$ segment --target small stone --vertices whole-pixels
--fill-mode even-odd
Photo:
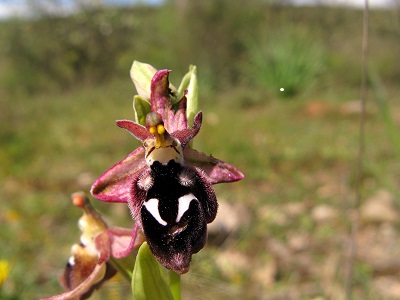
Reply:
[[[273,225],[281,226],[285,226],[289,224],[290,220],[287,215],[282,208],[282,207],[275,205],[263,205],[258,211],[258,218],[256,219],[261,220],[267,222]]]
[[[238,251],[232,250],[226,250],[224,251],[219,251],[215,261],[220,270],[226,277],[230,279],[236,279],[241,276],[239,275],[245,272],[248,272],[251,266],[250,261],[248,256]]]
[[[305,202],[292,202],[294,203],[289,203],[285,204],[283,209],[288,216],[293,217],[291,218],[297,217],[303,214],[307,211],[307,203]]]
[[[288,236],[288,245],[291,250],[295,252],[299,252],[307,250],[310,247],[311,243],[311,238],[309,234],[305,232],[296,232],[294,233],[289,233]]]
[[[361,101],[358,99],[357,99],[345,103],[341,105],[340,110],[343,114],[348,115],[357,115],[361,113],[362,112],[362,108]]]
[[[273,286],[275,282],[275,278],[278,270],[277,269],[277,265],[275,261],[276,260],[271,259],[267,261],[262,263],[258,263],[256,267],[252,269],[251,276],[252,281],[256,283],[261,292],[265,292],[265,291]]]
[[[339,211],[335,208],[330,205],[326,204],[322,204],[313,208],[311,212],[311,217],[313,221],[319,224],[325,224],[333,221],[337,219],[339,215]]]
[[[400,279],[394,276],[381,276],[374,279],[372,285],[373,291],[378,299],[400,299]]]
[[[393,222],[397,222],[399,219],[399,214],[394,205],[394,199],[392,195],[388,192],[384,190],[380,190],[374,195],[368,199],[361,205],[360,210],[360,218],[362,222],[369,223]]]
[[[249,225],[251,216],[249,211],[247,207],[241,204],[234,204],[223,201],[220,200],[216,219],[212,223],[208,225],[208,239],[209,243],[216,245],[221,245],[231,234],[235,234],[241,228],[245,227]]]
[[[359,232],[357,239],[357,256],[359,260],[368,264],[375,274],[394,274],[399,272],[400,268],[400,243],[399,236],[395,227],[394,224],[386,222],[379,225],[371,224],[363,226]]]

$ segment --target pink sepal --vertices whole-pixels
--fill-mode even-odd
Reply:
[[[204,171],[207,177],[212,184],[231,182],[237,181],[243,179],[244,175],[238,169],[231,165],[222,161],[211,156],[208,156],[203,153],[193,149],[187,147],[184,151],[184,156],[186,161],[190,164]]]
[[[197,135],[201,127],[202,121],[202,112],[198,112],[194,119],[194,124],[192,128],[186,128],[172,133],[171,135],[175,137],[180,141],[183,148],[185,148],[190,141]]]
[[[146,165],[144,157],[145,151],[142,146],[132,152],[125,158],[106,171],[96,180],[91,189],[91,193],[96,199],[107,202],[128,202],[129,197],[130,183],[131,178],[138,172],[140,172]]]

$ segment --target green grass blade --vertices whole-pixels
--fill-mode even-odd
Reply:
[[[376,102],[378,106],[382,119],[384,123],[387,134],[393,146],[397,160],[400,160],[400,145],[399,132],[393,119],[387,97],[384,89],[384,85],[381,81],[378,75],[374,72],[369,71],[369,77],[375,96]]]

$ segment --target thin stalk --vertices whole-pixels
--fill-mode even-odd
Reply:
[[[365,0],[364,4],[363,23],[362,50],[362,62],[360,96],[361,108],[361,112],[359,120],[359,138],[356,171],[355,198],[352,209],[352,216],[349,254],[347,264],[346,284],[345,291],[347,300],[352,299],[352,293],[354,266],[357,249],[356,239],[359,229],[359,208],[362,198],[363,178],[365,143],[365,122],[367,95],[367,70],[368,48],[368,38],[369,8],[369,1]]]
[[[397,160],[400,161],[400,141],[398,137],[398,131],[395,122],[392,117],[388,101],[388,98],[385,92],[384,86],[377,74],[369,71],[369,76],[374,93],[377,104],[383,121],[386,128],[386,131],[395,151],[395,155],[397,156]]]
[[[130,282],[132,281],[132,273],[130,272],[119,263],[115,258],[112,257],[111,256],[109,261],[111,264],[122,276],[123,277]]]
[[[173,271],[169,271],[169,275],[170,279],[169,287],[174,299],[175,300],[181,300],[181,278],[180,274],[177,273]]]

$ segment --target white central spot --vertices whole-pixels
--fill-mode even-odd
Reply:
[[[189,208],[190,204],[192,200],[197,200],[193,194],[191,193],[190,193],[179,198],[178,201],[179,202],[178,207],[178,212],[176,220],[177,224],[178,223],[183,215]]]
[[[162,219],[159,212],[158,206],[159,200],[155,198],[151,198],[143,204],[151,215],[162,225],[165,226],[167,225],[167,222]]]

